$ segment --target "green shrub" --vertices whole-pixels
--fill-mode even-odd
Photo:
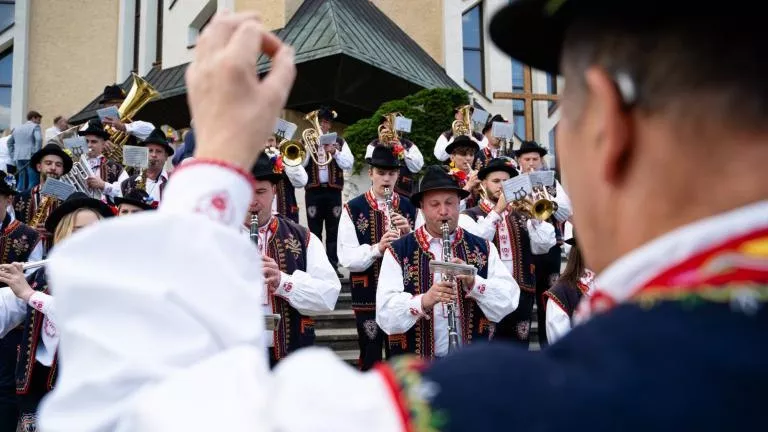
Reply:
[[[412,119],[412,131],[402,136],[411,140],[417,145],[424,157],[425,166],[438,163],[433,153],[435,142],[441,133],[449,129],[454,118],[453,113],[453,108],[468,103],[468,95],[466,91],[458,89],[437,88],[439,89],[425,89],[401,99],[386,102],[381,105],[372,117],[363,119],[347,127],[344,133],[344,137],[351,149],[355,158],[355,172],[359,172],[365,165],[364,157],[367,145],[373,140],[377,138],[377,129],[382,115],[392,112],[399,112],[406,117]]]

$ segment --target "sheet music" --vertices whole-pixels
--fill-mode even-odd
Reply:
[[[60,180],[52,178],[48,178],[40,190],[41,195],[46,196],[51,196],[55,197],[60,200],[66,200],[71,194],[75,192],[75,187],[70,184]]]
[[[497,138],[511,140],[513,135],[513,125],[509,123],[503,122],[492,122],[492,135]]]
[[[412,125],[412,119],[401,116],[395,117],[395,130],[401,132],[410,133]]]
[[[120,119],[119,115],[118,108],[113,106],[102,108],[97,110],[97,114],[102,123],[106,117],[113,119]]]
[[[337,140],[337,133],[333,132],[331,133],[323,134],[318,138],[318,142],[320,146],[335,144]]]
[[[546,170],[548,171],[534,171],[529,173],[532,186],[540,185],[547,186],[553,186],[555,182],[555,175],[554,171]]]
[[[297,129],[297,125],[286,120],[279,118],[273,130],[273,134],[283,139],[291,140],[293,137]]]
[[[532,186],[530,178],[528,174],[522,174],[502,182],[503,191],[505,198],[508,202],[516,201],[521,199],[528,195],[532,192]]]
[[[123,165],[132,167],[137,168],[144,169],[148,168],[148,150],[146,147],[134,146],[129,146],[127,145],[123,147]]]
[[[480,124],[485,125],[488,119],[489,115],[489,113],[481,109],[477,108],[474,109],[474,110],[471,118],[472,122]]]

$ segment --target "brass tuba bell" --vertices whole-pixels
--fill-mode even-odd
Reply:
[[[306,156],[306,151],[299,141],[283,139],[279,144],[278,149],[282,156],[283,162],[286,166],[297,166],[302,164]]]

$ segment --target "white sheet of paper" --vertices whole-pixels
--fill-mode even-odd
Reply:
[[[554,171],[546,170],[548,171],[534,171],[530,173],[529,172],[531,184],[534,186],[539,185],[550,186],[554,185],[555,178]]]
[[[107,116],[113,119],[119,119],[119,115],[118,108],[114,106],[111,106],[103,108],[97,110],[97,114],[102,123]]]
[[[83,151],[85,150],[87,145],[86,142],[85,137],[79,136],[75,136],[77,137],[65,138],[62,141],[62,142],[66,148],[73,150],[79,147]]]
[[[60,180],[52,178],[48,178],[40,190],[41,195],[46,196],[52,196],[57,198],[62,201],[68,198],[71,194],[75,192],[75,187],[70,184]]]
[[[412,125],[412,119],[401,116],[395,117],[395,130],[401,132],[410,133]]]
[[[148,166],[148,150],[146,147],[134,146],[129,146],[127,145],[123,147],[123,165],[132,167],[137,168],[146,169]]]
[[[319,137],[318,141],[319,145],[328,145],[336,143],[337,139],[337,133],[333,132],[332,133],[324,134]]]
[[[516,201],[523,198],[532,192],[532,187],[530,177],[526,174],[522,174],[502,182],[503,191],[507,202]]]
[[[471,118],[474,123],[480,123],[484,125],[487,121],[489,116],[489,113],[481,109],[477,108],[475,108]]]
[[[286,120],[279,118],[273,130],[273,134],[284,139],[291,140],[293,137],[297,129],[297,125]]]
[[[503,122],[492,122],[492,133],[494,137],[502,139],[508,139],[506,140],[512,139],[513,133],[513,125],[509,123]]]

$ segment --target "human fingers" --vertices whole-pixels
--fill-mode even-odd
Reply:
[[[216,14],[207,26],[198,39],[195,50],[195,59],[206,58],[212,54],[225,48],[228,44],[234,32],[244,23],[254,21],[260,21],[262,17],[256,12],[245,12],[232,14],[227,11],[223,11]]]

